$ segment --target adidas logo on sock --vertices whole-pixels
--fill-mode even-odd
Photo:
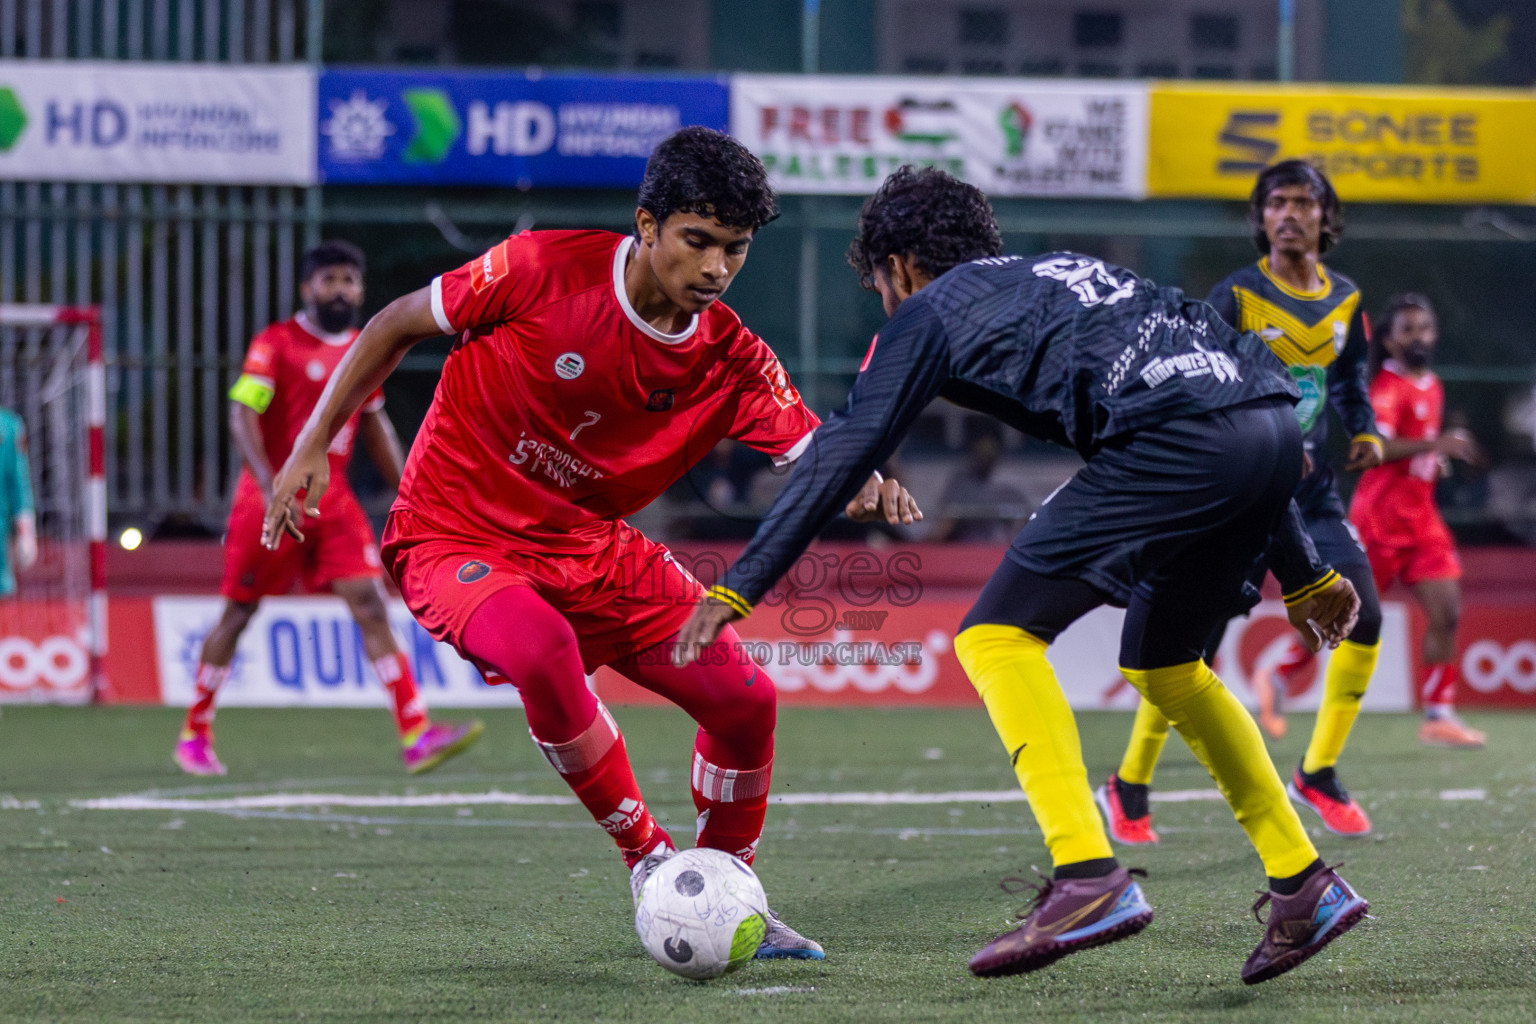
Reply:
[[[627,797],[622,799],[615,811],[599,821],[600,825],[611,834],[617,835],[629,829],[639,822],[646,812],[644,804]]]

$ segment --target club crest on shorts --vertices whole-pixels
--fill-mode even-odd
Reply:
[[[568,352],[561,355],[555,360],[554,367],[557,376],[565,380],[571,380],[581,375],[585,367],[584,360],[578,353]]]
[[[457,571],[456,577],[459,582],[466,584],[475,582],[484,578],[490,573],[491,569],[489,565],[481,561],[471,560],[461,565]]]

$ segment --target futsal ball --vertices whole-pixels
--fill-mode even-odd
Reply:
[[[764,938],[767,921],[767,904],[764,890],[752,869],[738,858],[716,849],[696,848],[679,852],[657,867],[644,883],[636,910],[635,927],[646,951],[664,968],[686,978],[700,980],[714,978],[738,969],[752,959]]]

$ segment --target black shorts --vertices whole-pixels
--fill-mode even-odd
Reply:
[[[1119,663],[1128,668],[1152,668],[1198,660],[1214,628],[1244,608],[1243,583],[1263,553],[1300,477],[1302,458],[1300,430],[1289,402],[1266,398],[1206,414],[1164,422],[1104,448],[1039,508],[1011,545],[1006,558],[961,626],[985,623],[1015,625],[1048,642],[1097,604],[1109,603],[1129,609]]]

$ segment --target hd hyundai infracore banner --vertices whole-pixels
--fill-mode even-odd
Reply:
[[[333,70],[320,76],[318,123],[321,178],[328,183],[505,185],[515,187],[633,187],[642,178],[645,162],[656,143],[683,126],[698,124],[727,129],[727,87],[724,79],[560,75],[520,72]]]
[[[8,60],[0,63],[0,180],[305,185],[315,184],[315,69],[305,65],[255,66],[86,61]]]

